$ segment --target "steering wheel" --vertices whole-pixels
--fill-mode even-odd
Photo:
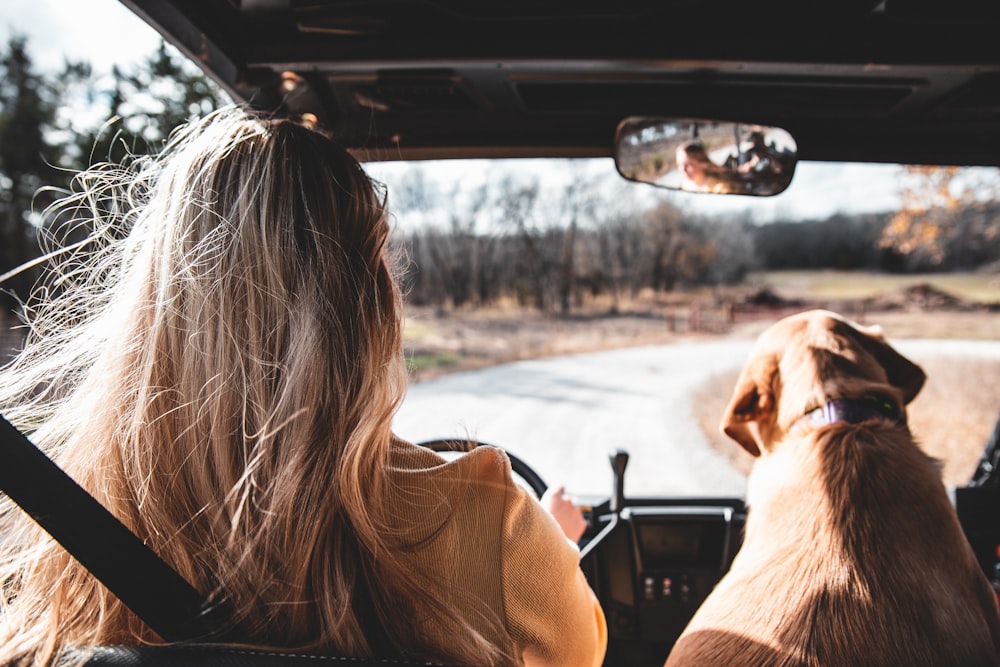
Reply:
[[[538,473],[522,460],[508,451],[504,450],[510,460],[512,471],[524,481],[525,485],[533,491],[540,499],[547,489],[547,485]],[[419,445],[440,453],[447,452],[465,453],[479,446],[494,446],[487,443],[474,440],[442,438],[419,443]]]
[[[976,470],[968,485],[976,487],[993,487],[1000,486],[1000,417],[998,417],[993,430],[987,442]]]

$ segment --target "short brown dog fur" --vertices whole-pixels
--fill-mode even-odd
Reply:
[[[926,379],[923,371],[892,348],[877,329],[862,327],[828,311],[811,311],[784,318],[762,334],[740,376],[722,423],[723,430],[757,458],[748,481],[748,514],[743,545],[728,572],[698,610],[667,658],[667,667],[803,666],[830,667],[997,666],[1000,662],[1000,623],[996,596],[975,559],[944,488],[937,464],[919,449],[906,426],[904,408],[916,395]],[[802,419],[805,414],[832,401],[859,399],[887,406],[884,419],[876,415],[856,423]]]

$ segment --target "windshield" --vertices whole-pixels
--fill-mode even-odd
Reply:
[[[997,169],[922,168],[899,165],[801,163],[789,190],[775,197],[716,196],[662,191],[621,179],[610,160],[461,161],[421,163],[368,163],[369,172],[385,184],[394,218],[394,242],[404,258],[407,307],[406,348],[412,383],[394,425],[400,436],[418,442],[448,437],[467,437],[506,448],[535,468],[548,483],[561,483],[578,495],[609,495],[613,485],[608,453],[621,448],[630,454],[625,493],[631,496],[743,496],[752,457],[719,432],[718,424],[755,336],[778,317],[811,307],[829,308],[865,324],[880,324],[893,342],[928,370],[930,378],[913,411],[914,428],[944,461],[948,484],[963,485],[972,473],[1000,408],[998,318]],[[950,418],[958,411],[965,416],[959,429]]]

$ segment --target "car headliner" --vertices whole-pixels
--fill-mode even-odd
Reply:
[[[628,115],[683,116],[784,126],[797,140],[801,159],[995,165],[1000,144],[1000,9],[991,0],[833,0],[821,3],[670,0],[575,1],[535,0],[121,0],[209,73],[235,99],[282,113],[311,114],[364,159],[419,159],[461,157],[610,156],[617,124]]]

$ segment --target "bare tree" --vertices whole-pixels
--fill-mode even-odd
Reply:
[[[581,227],[592,228],[597,224],[597,218],[606,202],[601,196],[599,187],[602,180],[590,174],[577,163],[572,163],[569,168],[570,180],[560,194],[555,200],[560,216],[556,218],[566,221],[562,226],[562,246],[560,254],[558,273],[558,293],[560,312],[567,315],[573,306],[581,306],[582,298],[577,279],[579,275],[577,260],[579,251]]]
[[[530,300],[537,309],[545,310],[549,301],[546,289],[546,278],[552,263],[546,253],[544,226],[540,221],[537,208],[540,191],[540,184],[537,178],[518,182],[509,173],[501,179],[493,200],[497,212],[504,224],[513,228],[520,252],[515,256],[513,264],[512,284],[515,294],[522,303]]]
[[[662,202],[646,212],[647,228],[646,238],[648,251],[649,270],[648,283],[655,291],[670,291],[674,289],[679,279],[687,274],[689,269],[685,264],[692,260],[691,236],[684,223],[684,215],[682,211],[668,202]]]

